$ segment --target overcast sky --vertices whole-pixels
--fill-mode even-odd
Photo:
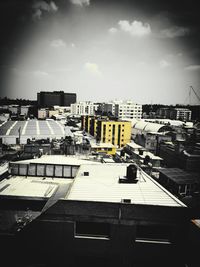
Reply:
[[[197,98],[192,95],[189,99],[189,88],[191,84],[200,96],[200,27],[197,1],[178,1],[120,0],[116,1],[108,0],[58,0],[50,1],[44,0],[40,1],[22,0],[1,0],[0,5],[1,14],[0,19],[0,77],[1,97],[36,99],[38,91],[62,90],[77,93],[78,100],[107,101],[114,99],[130,99],[138,103],[187,104],[198,104]]]

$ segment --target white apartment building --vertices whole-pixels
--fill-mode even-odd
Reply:
[[[97,110],[98,105],[93,103],[94,102],[89,102],[83,101],[85,102],[80,102],[72,104],[71,105],[71,114],[74,115],[95,115],[95,111]]]
[[[123,102],[116,104],[115,105],[115,116],[121,119],[140,119],[142,118],[142,105],[134,103],[135,102],[129,101],[123,101]]]
[[[170,115],[171,119],[180,120],[186,121],[190,121],[191,120],[192,112],[191,110],[184,108],[173,108],[175,109],[171,110]]]

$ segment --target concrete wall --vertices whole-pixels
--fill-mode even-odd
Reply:
[[[21,232],[19,240],[24,244],[23,250],[26,249],[29,254],[37,250],[36,256],[51,260],[66,259],[66,263],[70,261],[75,261],[81,259],[81,263],[84,263],[83,259],[104,259],[104,262],[111,262],[115,261],[116,266],[130,266],[135,262],[146,262],[150,263],[155,262],[162,262],[164,258],[166,262],[181,261],[180,257],[184,258],[185,248],[184,243],[188,240],[187,238],[189,219],[186,208],[167,207],[143,205],[136,205],[117,203],[89,202],[79,201],[59,200],[56,204],[30,224]],[[151,225],[173,229],[173,238],[172,242],[163,244],[158,242],[137,242],[136,240],[138,227],[142,225],[145,226]],[[106,223],[110,225],[110,234],[109,238],[89,238],[75,236],[75,222],[81,222]]]

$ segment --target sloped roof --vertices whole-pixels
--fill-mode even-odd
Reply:
[[[156,132],[169,131],[173,129],[169,126],[161,124],[148,122],[144,121],[138,121],[135,125],[134,127],[135,129],[147,132]]]

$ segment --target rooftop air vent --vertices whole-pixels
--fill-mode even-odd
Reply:
[[[137,177],[137,166],[135,164],[131,164],[127,167],[126,178],[131,181],[136,179]]]
[[[130,204],[131,203],[131,199],[121,199],[121,202],[126,204]]]
[[[119,178],[119,183],[136,183],[138,182],[137,177],[137,165],[133,164],[130,164],[127,168],[126,176],[121,178]]]
[[[83,172],[83,176],[89,176],[89,172]]]

